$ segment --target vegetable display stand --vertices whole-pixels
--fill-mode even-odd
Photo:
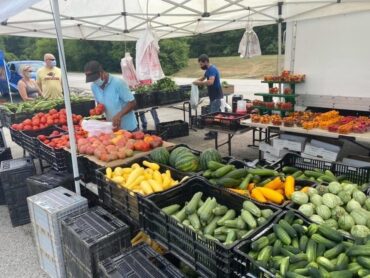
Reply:
[[[345,179],[360,185],[364,183],[368,183],[370,180],[370,167],[355,167],[333,162],[330,162],[319,160],[307,158],[303,158],[298,155],[291,153],[289,153],[281,160],[273,165],[277,169],[281,169],[285,166],[291,166],[296,168],[300,170],[313,170],[318,169],[322,171],[329,170],[337,176],[343,176]]]
[[[98,263],[116,253],[121,252],[130,246],[130,231],[127,225],[100,207],[95,207],[86,212],[76,216],[65,218],[61,223],[61,229],[63,240],[63,251],[66,268],[66,276],[71,278],[80,277],[78,278],[98,277]]]
[[[136,225],[140,224],[139,223],[139,217],[138,196],[139,194],[132,191],[118,184],[111,180],[106,177],[106,168],[101,168],[96,170],[96,177],[98,188],[99,201],[106,207],[110,209],[114,213],[120,216],[124,220],[128,220]],[[167,170],[171,171],[172,177],[180,181],[184,176],[174,169],[170,169],[164,165],[160,165],[159,172],[164,172]],[[151,160],[146,157],[142,157],[132,161],[128,164],[120,165],[121,168],[129,167],[133,164],[138,163],[140,166],[144,160]]]
[[[161,277],[172,278],[180,278],[185,277],[182,273],[165,258],[160,255],[147,245],[143,243],[107,259],[99,263],[99,273],[101,278],[121,278],[136,277],[157,278]]]
[[[27,199],[32,224],[34,237],[39,257],[40,267],[51,277],[55,277],[60,278],[65,277],[65,271],[62,246],[61,227],[61,221],[66,217],[77,215],[86,212],[88,208],[86,199],[62,187],[57,187],[30,197]]]
[[[327,240],[328,236],[321,234],[320,228],[312,229],[303,228],[302,226],[309,226],[312,222],[300,215],[292,212],[284,212],[281,214],[271,223],[259,233],[250,239],[236,246],[235,251],[236,255],[233,264],[233,273],[235,277],[247,277],[248,273],[258,277],[277,277],[275,273],[281,269],[285,275],[288,271],[294,273],[291,277],[295,277],[297,269],[308,269],[309,260],[319,262],[320,267],[323,267],[321,261],[328,261],[330,266],[331,261],[325,257],[324,252],[340,244],[344,241],[351,241],[351,239],[343,236],[338,232],[329,228],[329,232],[332,232],[331,240]],[[305,252],[293,246],[292,242],[298,240],[298,244],[306,246]],[[298,235],[294,238],[285,231],[292,228],[291,233]],[[251,252],[257,253],[258,261],[250,256]],[[258,246],[265,240],[264,247]],[[320,277],[320,273],[316,275],[308,277]],[[278,238],[280,244],[274,244]],[[307,240],[300,240],[305,236]],[[286,222],[281,224],[281,219]],[[334,237],[339,237],[335,242]],[[284,246],[281,240],[285,240]],[[342,252],[339,252],[334,258]],[[333,278],[338,276],[329,276]],[[291,263],[284,262],[286,260]],[[290,277],[284,275],[282,277]],[[334,269],[328,270],[333,271]]]
[[[158,134],[166,140],[169,139],[187,136],[189,136],[189,126],[187,122],[180,120],[175,120],[177,121],[162,122],[158,124],[157,123],[156,129]]]
[[[152,93],[154,97],[154,103],[157,105],[163,105],[176,103],[181,101],[181,94],[180,90],[177,90],[173,91],[158,91],[152,92]]]
[[[40,155],[40,141],[38,138],[39,135],[43,135],[48,137],[52,132],[56,131],[61,134],[66,134],[66,132],[56,126],[52,126],[36,131],[27,131],[25,130],[20,132],[21,134],[22,147],[31,155],[34,157],[39,157]]]
[[[240,120],[244,120],[250,118],[249,114],[242,115],[233,113],[217,112],[216,113],[212,113],[204,115],[201,115],[202,123],[204,127],[219,129],[227,131],[237,131],[243,127],[240,124]]]
[[[149,92],[144,92],[142,93],[135,93],[134,95],[136,102],[136,109],[139,109],[151,107],[156,105],[155,102],[153,93]]]
[[[173,217],[165,213],[161,209],[175,204],[181,207],[192,198],[195,193],[202,192],[204,197],[214,197],[220,204],[236,211],[240,211],[246,198],[232,194],[219,188],[213,187],[201,178],[194,177],[186,182],[182,185],[162,193],[157,193],[145,198],[139,197],[139,202],[141,218],[141,226],[148,235],[166,248],[180,259],[195,269],[202,277],[231,277],[232,271],[231,265],[234,254],[233,247],[241,241],[235,241],[231,244],[227,245],[205,238],[195,231],[179,222]],[[253,201],[260,209],[270,209],[272,212],[271,219],[282,211],[274,206],[266,204],[260,204]],[[263,225],[246,236],[245,239],[256,234],[265,225]]]

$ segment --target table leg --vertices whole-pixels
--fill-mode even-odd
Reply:
[[[218,132],[216,132],[215,135],[215,149],[218,150]]]
[[[228,133],[228,153],[230,157],[231,155],[231,141],[232,137],[230,133]]]

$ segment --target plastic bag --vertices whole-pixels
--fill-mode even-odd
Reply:
[[[199,90],[197,85],[192,84],[191,87],[190,103],[192,108],[195,109],[196,109],[199,103]]]
[[[232,108],[226,101],[225,97],[221,99],[221,103],[220,108],[221,112],[227,112],[232,110]]]
[[[239,45],[238,53],[240,53],[240,57],[243,58],[250,58],[256,56],[260,56],[261,54],[261,50],[259,40],[257,34],[253,31],[252,26],[248,26],[245,31],[243,35],[242,39]]]
[[[107,122],[95,120],[83,120],[81,124],[82,128],[86,131],[88,132],[88,137],[101,135],[99,134],[103,133],[108,134],[113,133],[113,126],[112,122]]]

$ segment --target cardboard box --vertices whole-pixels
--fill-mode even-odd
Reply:
[[[261,142],[259,146],[259,150],[272,155],[276,157],[283,157],[287,152],[288,154],[288,150],[287,150],[283,148],[278,148],[274,146],[268,144],[264,142]]]
[[[338,157],[339,151],[337,152],[332,151],[319,147],[314,146],[309,143],[310,144],[306,144],[304,151],[301,155],[304,157],[315,159],[323,160],[327,161],[334,162],[336,161]]]
[[[303,151],[305,144],[306,140],[305,138],[301,138],[305,140],[300,141],[296,141],[278,138],[275,138],[271,141],[273,142],[273,146],[280,149],[284,149],[292,151],[301,152]]]

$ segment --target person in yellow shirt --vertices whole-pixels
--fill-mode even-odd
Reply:
[[[36,81],[40,88],[43,93],[43,97],[47,99],[54,99],[63,97],[62,87],[61,70],[56,66],[56,62],[55,58],[53,54],[47,53],[44,57],[45,66],[41,68],[37,71]]]

